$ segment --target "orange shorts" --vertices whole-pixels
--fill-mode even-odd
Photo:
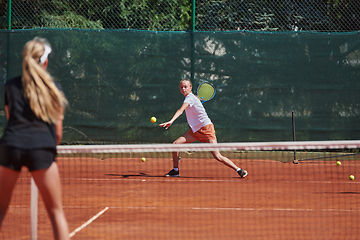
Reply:
[[[198,132],[193,133],[191,129],[186,133],[190,134],[193,137],[197,139],[198,141],[203,142],[208,142],[211,140],[216,140],[216,138],[214,126],[213,124],[209,124],[196,131]]]

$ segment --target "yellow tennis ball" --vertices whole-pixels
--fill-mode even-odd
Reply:
[[[341,165],[341,162],[339,161],[336,162],[337,165]]]
[[[152,123],[155,123],[157,119],[155,118],[157,117],[152,117],[151,120]]]
[[[143,157],[142,159],[141,157],[142,162],[145,162],[146,160],[147,159]]]
[[[350,180],[354,180],[355,179],[354,175],[350,175],[349,178]]]

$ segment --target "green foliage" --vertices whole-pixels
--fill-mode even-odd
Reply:
[[[274,0],[270,1],[266,0],[244,0],[240,1],[234,0],[212,1],[196,0],[196,30],[201,31],[246,30],[265,31],[333,31],[337,32],[346,31],[356,31],[360,28],[360,24],[358,20],[360,15],[360,2],[356,0],[342,0],[302,1]]]
[[[75,14],[74,12],[69,12],[67,11],[63,12],[63,14],[59,16],[52,15],[44,11],[41,15],[42,25],[40,26],[34,26],[35,28],[39,27],[52,28],[71,28],[92,29],[96,29],[100,30],[104,29],[102,25],[100,20],[96,21],[97,22],[91,21],[90,21],[83,16]]]
[[[63,28],[98,29],[130,29],[160,31],[185,31],[191,29],[192,4],[193,0],[181,0],[177,1],[169,0],[75,0],[68,1],[64,0],[36,0],[30,1],[12,0],[12,29],[25,29],[41,27]],[[360,27],[360,0],[323,0],[315,1],[301,0],[297,1],[279,0],[215,0],[211,1],[197,0],[195,4],[195,27],[197,31],[230,31],[244,30],[267,31],[357,31]],[[5,30],[8,24],[7,13],[7,1],[1,1],[0,6],[0,27]]]
[[[162,31],[169,31],[188,30],[190,21],[190,0],[172,1],[174,0],[133,0],[129,1],[119,0],[112,1],[106,0],[99,0],[95,1],[85,0],[71,0],[73,1],[61,0],[52,1],[46,0],[38,0],[30,1],[12,0],[12,26],[16,29],[45,27],[56,28],[104,29],[132,29]],[[0,4],[4,13],[4,17],[6,20],[6,3]]]

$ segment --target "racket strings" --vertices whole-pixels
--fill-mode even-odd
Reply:
[[[205,82],[200,85],[199,86],[197,90],[197,94],[201,101],[208,101],[212,99],[214,97],[215,93],[215,89],[213,85],[209,83]]]

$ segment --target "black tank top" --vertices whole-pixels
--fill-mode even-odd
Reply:
[[[0,141],[2,145],[10,146],[24,149],[43,148],[56,148],[56,136],[55,127],[53,124],[49,124],[37,118],[31,109],[30,106],[25,99],[22,93],[23,86],[22,85],[21,76],[7,81],[4,86],[4,102],[9,108],[9,119],[3,135]],[[61,90],[61,84],[55,83],[57,87]]]

